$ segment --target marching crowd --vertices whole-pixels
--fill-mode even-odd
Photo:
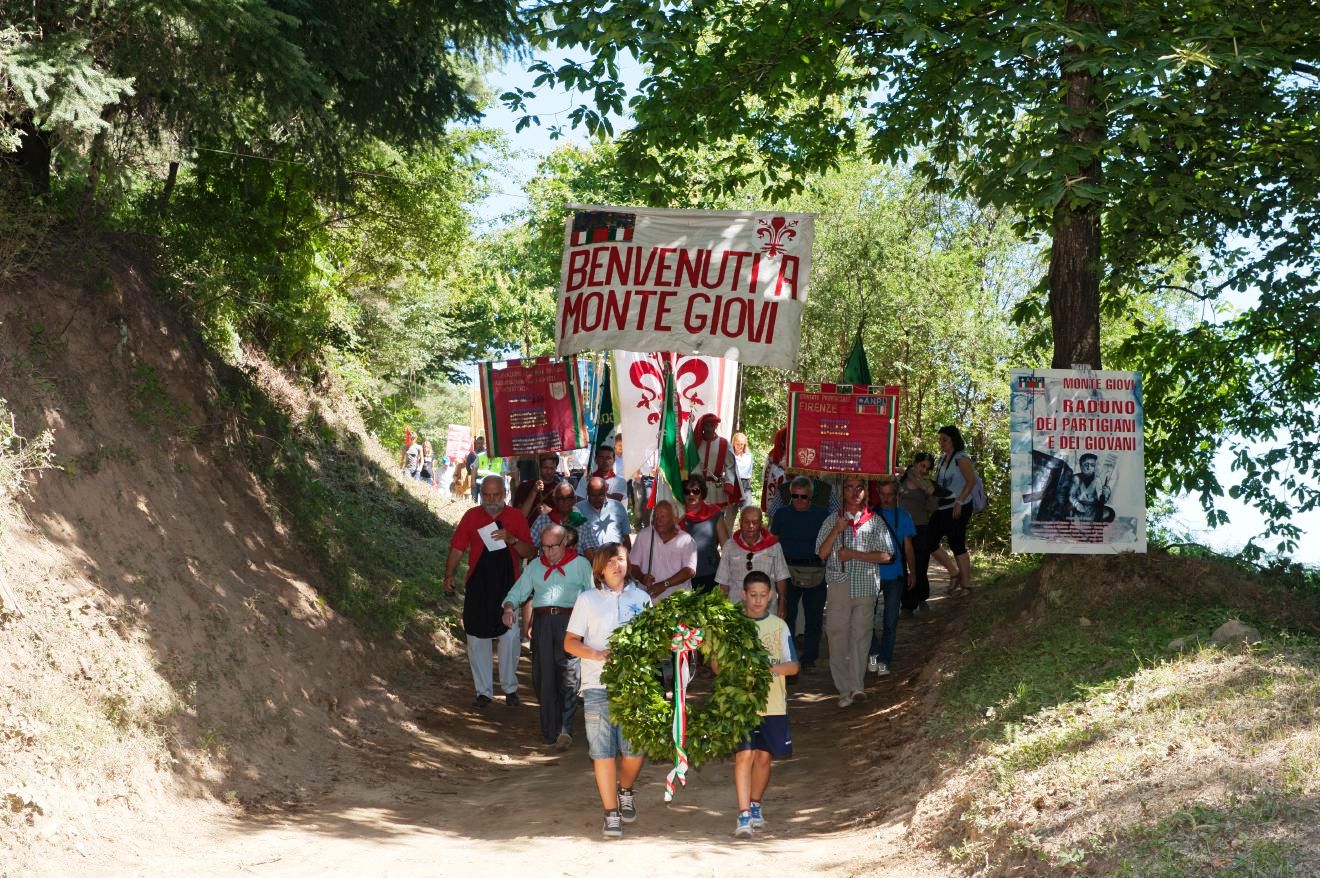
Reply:
[[[510,707],[520,704],[516,668],[524,637],[530,636],[532,683],[539,705],[541,733],[546,744],[562,751],[572,747],[580,698],[587,743],[605,816],[602,834],[613,838],[638,814],[633,786],[643,761],[612,720],[601,677],[611,633],[647,607],[681,590],[719,591],[754,620],[772,661],[773,684],[759,724],[735,754],[734,773],[739,812],[735,835],[745,836],[766,825],[761,803],[770,779],[771,758],[791,755],[785,679],[816,666],[824,643],[840,709],[866,697],[865,675],[891,673],[900,615],[926,612],[930,589],[927,571],[932,556],[949,570],[953,593],[967,587],[971,571],[965,538],[978,480],[957,427],[939,430],[940,457],[918,452],[901,476],[874,481],[854,474],[835,482],[786,474],[782,429],[765,462],[761,504],[750,500],[754,463],[745,435],[719,436],[719,418],[706,414],[696,423],[696,461],[682,486],[682,497],[645,507],[655,469],[625,478],[616,471],[621,439],[595,449],[593,470],[553,452],[538,456],[534,472],[522,472],[488,453],[480,436],[462,466],[471,477],[474,507],[464,513],[452,538],[443,587],[452,592],[461,557],[468,556],[462,618],[478,710],[494,702],[493,659],[498,653],[499,693]],[[636,504],[636,533],[626,502]]]

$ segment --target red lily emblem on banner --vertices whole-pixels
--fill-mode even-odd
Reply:
[[[798,224],[798,220],[788,221],[783,216],[776,216],[768,221],[763,219],[758,221],[757,237],[768,238],[761,246],[761,251],[771,257],[787,252],[786,243],[797,237],[797,232],[795,228]]]
[[[647,359],[634,362],[629,369],[629,382],[642,393],[636,407],[648,409],[647,424],[657,424],[662,416],[664,385],[661,354],[650,354]],[[703,405],[705,401],[700,395],[700,388],[708,381],[710,372],[708,364],[700,358],[677,355],[675,366],[675,381],[680,400],[680,424],[690,419],[692,410]]]

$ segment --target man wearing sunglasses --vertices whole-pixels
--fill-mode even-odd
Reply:
[[[846,476],[843,482],[843,507],[837,515],[823,523],[816,540],[817,555],[826,565],[827,610],[826,627],[830,650],[830,668],[833,681],[839,693],[839,708],[845,708],[865,696],[864,683],[876,601],[881,588],[881,566],[893,560],[894,546],[886,526],[867,506],[867,484],[862,476]]]
[[[784,618],[791,632],[795,632],[799,604],[804,614],[804,628],[799,655],[801,668],[812,668],[818,658],[823,626],[826,591],[824,584],[824,564],[816,553],[816,538],[830,513],[827,508],[813,504],[814,485],[810,478],[800,476],[789,482],[786,492],[781,492],[781,499],[785,497],[789,503],[777,509],[772,516],[771,530],[780,540],[789,569],[790,578],[787,590],[787,608]]]
[[[539,546],[541,535],[546,528],[552,525],[557,525],[573,529],[578,536],[577,550],[590,558],[591,552],[598,544],[592,541],[591,536],[581,532],[585,519],[576,509],[577,497],[569,483],[565,480],[557,484],[551,493],[549,510],[535,518],[531,526],[531,535],[533,544]]]
[[[540,555],[529,562],[503,601],[503,623],[513,627],[518,606],[531,603],[524,611],[523,628],[531,630],[533,687],[537,693],[543,739],[558,750],[566,750],[572,743],[572,733],[576,714],[579,677],[579,660],[564,651],[564,641],[571,612],[578,596],[593,587],[592,570],[588,561],[567,545],[567,532],[561,525],[551,524],[542,529],[539,545]]]
[[[715,579],[732,603],[740,603],[743,597],[743,582],[748,572],[756,571],[766,574],[774,584],[769,611],[782,618],[787,606],[786,592],[789,576],[788,566],[779,539],[763,528],[762,512],[759,507],[751,506],[742,509],[739,516],[739,526],[725,544]]]

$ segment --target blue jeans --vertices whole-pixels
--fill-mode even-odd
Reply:
[[[805,624],[799,659],[804,666],[813,666],[818,659],[823,627],[824,612],[827,594],[827,589],[823,582],[815,587],[803,588],[796,585],[796,579],[790,578],[787,590],[787,605],[785,620],[791,633],[796,630],[796,622],[800,604],[805,616]]]
[[[606,690],[602,687],[582,690],[584,716],[589,755],[593,759],[611,759],[615,757],[633,758],[644,755],[635,750],[623,735],[618,725],[611,721]]]
[[[881,622],[881,636],[877,636],[873,628],[870,650],[870,655],[879,655],[879,661],[887,665],[891,663],[895,645],[896,631],[901,605],[901,600],[906,584],[906,578],[883,579],[881,585],[883,600],[883,614]]]

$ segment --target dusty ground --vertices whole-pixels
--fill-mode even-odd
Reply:
[[[871,686],[872,698],[841,713],[823,669],[804,675],[792,691],[797,757],[780,765],[766,805],[774,830],[751,842],[733,841],[733,790],[727,761],[697,771],[671,808],[660,803],[665,764],[646,769],[641,818],[622,842],[603,842],[585,745],[558,756],[539,750],[535,704],[472,713],[466,663],[443,638],[406,656],[365,640],[320,598],[318,575],[257,480],[229,455],[212,453],[224,425],[210,422],[212,378],[191,340],[155,306],[147,281],[130,263],[115,261],[110,288],[77,286],[53,276],[0,292],[0,395],[8,399],[24,436],[51,428],[61,469],[36,482],[20,523],[0,534],[0,576],[8,585],[0,635],[0,876],[302,876],[348,871],[365,876],[493,874],[583,875],[601,866],[681,867],[685,874],[741,875],[785,868],[808,874],[933,876],[945,874],[938,864],[908,850],[902,834],[918,798],[933,783],[929,749],[911,739],[917,710],[937,675],[924,672],[947,626],[958,624],[959,606],[935,597],[933,616],[901,622],[896,675]],[[300,390],[259,369],[254,377],[293,413],[309,405]],[[378,449],[363,464],[391,470],[390,457]]]
[[[695,772],[670,806],[661,801],[666,765],[647,765],[639,791],[639,819],[619,842],[599,837],[600,814],[583,741],[561,756],[540,748],[534,699],[515,709],[498,702],[480,713],[467,707],[471,694],[462,662],[453,661],[448,683],[425,682],[412,692],[412,724],[371,728],[323,769],[327,792],[296,806],[246,814],[220,809],[146,816],[131,835],[101,839],[93,855],[51,859],[37,875],[76,875],[94,861],[97,875],[260,875],[278,878],[323,874],[437,876],[469,873],[583,876],[597,873],[602,865],[633,871],[675,867],[687,875],[759,875],[774,871],[826,875],[942,876],[949,873],[930,853],[912,850],[904,837],[916,790],[927,785],[905,734],[926,684],[920,670],[958,608],[937,596],[930,616],[902,620],[896,664],[904,671],[869,686],[869,699],[841,712],[823,665],[800,676],[790,693],[796,757],[777,764],[766,806],[772,829],[752,841],[733,840],[734,805],[730,761],[712,763]]]

